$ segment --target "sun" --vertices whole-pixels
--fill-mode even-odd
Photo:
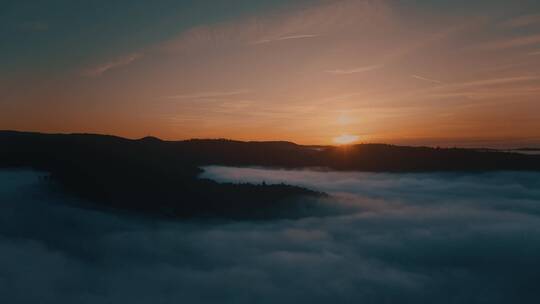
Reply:
[[[334,142],[340,145],[346,145],[351,144],[359,140],[359,136],[350,134],[344,134],[333,138],[333,140]]]

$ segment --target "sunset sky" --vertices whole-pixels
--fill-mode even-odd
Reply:
[[[4,1],[0,12],[0,129],[49,132],[78,132],[111,134],[133,138],[151,135],[166,139],[206,138],[229,138],[243,140],[286,140],[304,144],[333,144],[343,140],[405,144],[509,147],[540,146],[540,0],[449,1],[437,0],[400,1],[354,0],[335,1],[235,0],[85,1],[56,0],[48,1]]]

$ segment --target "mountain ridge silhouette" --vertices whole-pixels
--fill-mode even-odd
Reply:
[[[276,217],[296,217],[316,214],[317,200],[326,194],[300,187],[288,185],[244,184],[222,183],[199,178],[203,166],[213,165],[274,167],[292,169],[315,167],[331,170],[409,173],[422,172],[466,172],[470,173],[502,170],[523,171],[540,171],[540,156],[505,152],[454,148],[409,147],[381,144],[362,144],[343,147],[335,146],[305,146],[283,141],[261,142],[247,142],[219,139],[196,139],[181,141],[164,141],[154,137],[146,137],[139,139],[128,139],[116,136],[92,134],[52,134],[6,131],[0,131],[0,168],[29,168],[50,173],[50,180],[60,184],[65,190],[82,198],[88,199],[103,207],[178,218],[195,217],[211,217],[260,219]]]

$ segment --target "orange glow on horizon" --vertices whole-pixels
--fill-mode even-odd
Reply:
[[[346,145],[354,143],[358,141],[360,136],[348,134],[344,134],[339,136],[338,136],[333,139],[334,142],[340,145]]]

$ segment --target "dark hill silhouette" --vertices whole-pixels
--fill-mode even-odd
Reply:
[[[13,132],[0,132],[0,167],[23,167],[50,172],[50,179],[58,182],[69,192],[98,203],[97,207],[132,211],[155,215],[175,217],[207,217],[263,219],[277,216],[282,217],[296,217],[316,214],[310,211],[314,200],[295,198],[304,197],[315,198],[324,195],[304,188],[286,185],[263,185],[220,183],[209,180],[199,179],[198,174],[202,172],[197,163],[192,163],[192,157],[188,157],[181,151],[171,148],[171,143],[148,137],[138,140],[132,140],[111,136],[84,134],[48,134]]]
[[[458,171],[470,172],[479,171],[510,170],[522,171],[527,170],[540,171],[540,157],[515,153],[510,153],[493,150],[482,151],[474,149],[415,147],[396,146],[383,144],[362,144],[343,147],[327,146],[303,146],[285,142],[244,142],[224,140],[190,140],[184,141],[170,142],[171,149],[183,153],[185,159],[189,159],[189,162],[201,165],[262,166],[271,166],[289,168],[316,167],[324,167],[336,170],[351,170],[381,172],[413,172]]]
[[[336,170],[354,170],[384,172],[411,172],[456,171],[473,172],[497,170],[529,170],[540,171],[540,156],[501,152],[489,150],[483,151],[468,149],[445,149],[422,147],[406,147],[381,144],[364,144],[344,147],[322,146],[303,146],[288,142],[245,142],[229,140],[208,140],[164,141],[154,137],[132,140],[114,136],[87,134],[48,134],[7,131],[0,131],[0,167],[26,167],[50,172],[53,180],[57,181],[69,191],[83,197],[99,202],[106,207],[179,217],[199,216],[241,218],[261,218],[287,214],[292,217],[301,215],[296,210],[309,210],[309,200],[293,200],[301,196],[315,197],[323,194],[298,187],[286,185],[263,185],[219,183],[197,178],[203,165],[264,166],[289,168],[324,167]]]

